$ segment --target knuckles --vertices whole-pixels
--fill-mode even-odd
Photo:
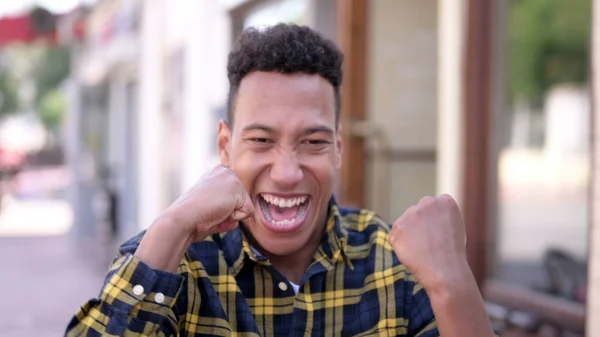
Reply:
[[[455,199],[447,194],[443,194],[435,198],[430,196],[423,197],[418,204],[408,207],[402,216],[395,220],[388,235],[388,241],[393,247],[397,247],[403,243],[399,243],[413,237],[429,238],[433,244],[438,246],[443,244],[447,237],[441,234],[442,232],[448,234],[448,230],[453,231],[449,227],[459,228],[451,224],[455,222],[447,223],[448,219],[456,219],[456,213],[461,214]],[[438,225],[448,225],[446,230],[439,231]],[[436,223],[441,220],[443,223]]]
[[[394,222],[392,230],[397,231],[404,231],[403,227],[409,224],[419,222],[419,220],[428,214],[435,213],[451,213],[457,211],[458,207],[453,197],[447,194],[443,194],[437,197],[426,196],[421,199],[418,203],[407,208],[403,215]]]
[[[447,208],[457,208],[457,206],[456,202],[453,197],[447,194],[441,194],[437,199],[440,204]]]
[[[429,196],[425,196],[419,201],[418,205],[430,205],[436,202],[436,198]]]

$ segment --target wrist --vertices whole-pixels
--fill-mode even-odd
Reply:
[[[170,237],[177,237],[178,239],[182,239],[193,235],[192,226],[186,226],[184,221],[177,214],[177,212],[171,210],[167,210],[158,217],[152,224],[148,229],[147,232],[157,233],[162,236],[167,235]]]
[[[154,269],[175,273],[177,270],[180,262],[192,241],[192,235],[186,231],[185,226],[180,226],[175,222],[173,217],[167,215],[163,215],[153,223],[148,229],[144,235],[134,256],[149,266]]]
[[[478,290],[474,276],[465,258],[464,262],[461,261],[451,268],[450,268],[431,280],[428,284],[421,284],[430,295],[431,296],[439,296],[444,298],[462,293],[467,290],[473,289],[474,288]]]
[[[463,337],[470,336],[494,336],[492,328],[486,310],[484,302],[474,277],[468,265],[456,269],[454,274],[444,279],[440,279],[436,286],[426,290],[430,300],[436,319],[441,336],[459,336]]]

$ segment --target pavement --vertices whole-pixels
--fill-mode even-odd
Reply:
[[[108,266],[106,252],[99,239],[89,242],[77,241],[68,233],[72,226],[72,211],[66,201],[56,191],[64,188],[65,180],[62,185],[58,184],[64,172],[56,168],[34,172],[27,172],[13,195],[3,200],[3,205],[0,216],[0,336],[15,337],[38,337],[63,336],[66,326],[79,307],[87,300],[98,295]],[[37,191],[32,191],[32,186],[38,186]]]
[[[86,300],[97,295],[102,285],[104,272],[97,263],[90,263],[90,258],[83,247],[77,247],[67,235],[39,237],[0,237],[0,268],[3,272],[0,278],[0,296],[2,304],[0,308],[0,336],[21,337],[39,337],[62,336],[69,320]]]

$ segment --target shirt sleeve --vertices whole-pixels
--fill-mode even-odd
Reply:
[[[178,325],[178,318],[174,308],[184,289],[185,276],[152,269],[134,256],[129,252],[117,258],[113,263],[103,285],[99,297],[89,301],[82,306],[67,326],[66,336],[136,336],[177,335]]]
[[[413,286],[412,295],[409,301],[409,309],[408,336],[423,337],[439,337],[440,335],[438,329],[437,324],[429,298],[423,287],[419,284],[415,282]]]

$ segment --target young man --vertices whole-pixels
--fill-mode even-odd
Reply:
[[[308,28],[281,24],[263,31],[246,30],[229,58],[229,121],[219,123],[218,150],[222,164],[205,174],[195,186],[172,205],[143,233],[123,245],[108,275],[99,297],[86,303],[68,325],[67,335],[114,335],[189,336],[210,335],[285,336],[375,335],[467,337],[493,336],[480,294],[465,258],[465,230],[459,209],[451,196],[425,197],[390,226],[370,211],[343,208],[337,205],[332,193],[341,162],[342,146],[339,124],[342,55],[335,45]]]

